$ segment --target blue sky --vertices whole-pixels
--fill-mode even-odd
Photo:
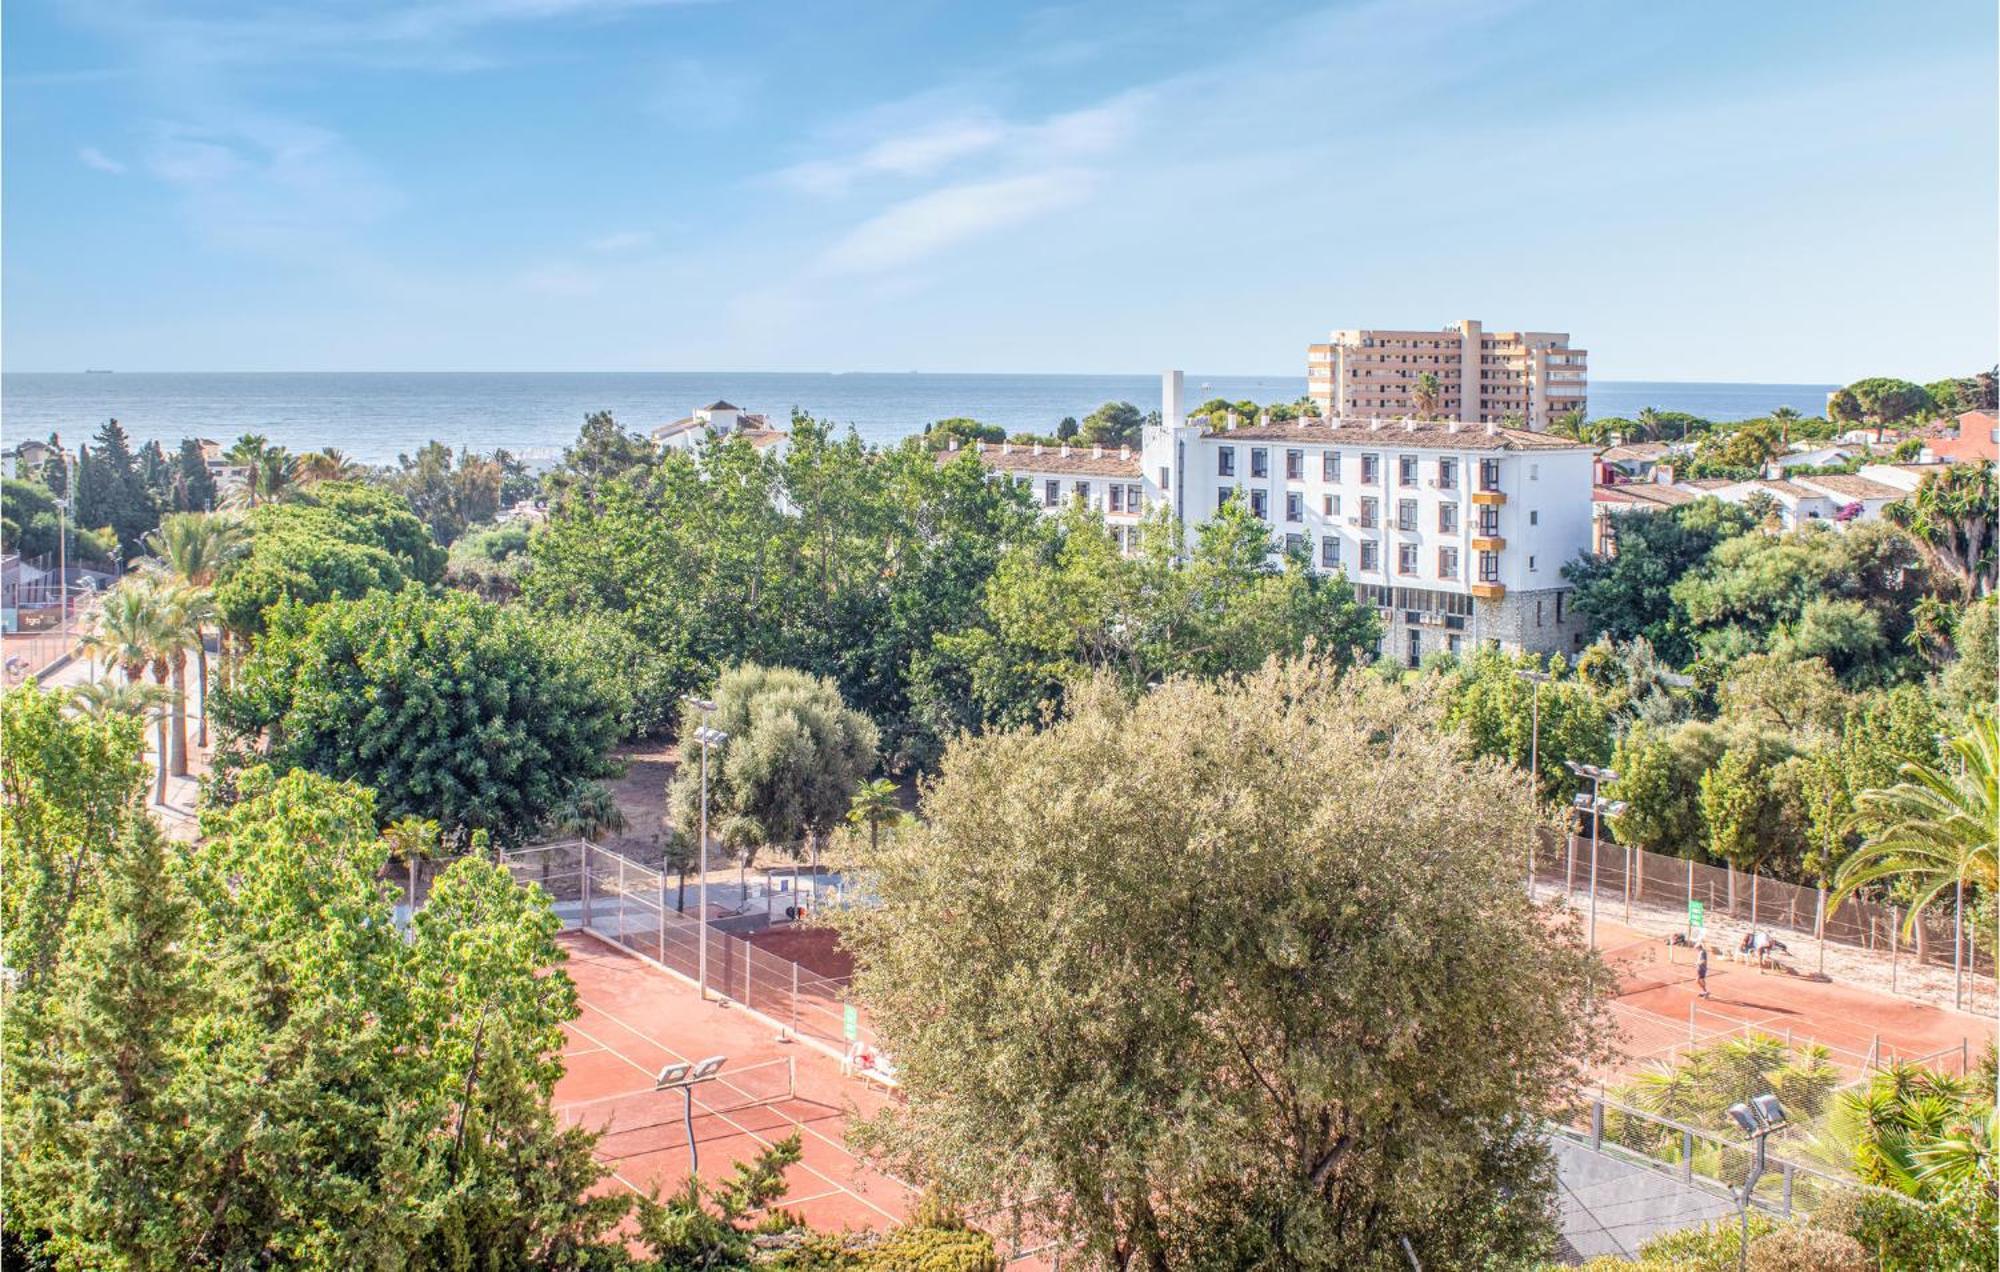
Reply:
[[[1608,3],[1603,0],[1365,0],[1342,4],[1165,3],[656,3],[649,0],[16,0],[4,10],[4,363],[12,370],[544,370],[645,369],[1300,372],[1306,344],[1339,326],[1439,326],[1457,318],[1575,333],[1597,377],[1837,382],[1884,372],[1926,379],[1992,362],[1996,343],[1995,13],[1991,0]]]

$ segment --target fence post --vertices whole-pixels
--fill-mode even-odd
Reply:
[[[589,930],[592,922],[590,841],[586,839],[581,841],[581,927],[585,930]]]
[[[1682,1147],[1683,1151],[1682,1168],[1682,1179],[1684,1183],[1691,1183],[1693,1175],[1692,1159],[1694,1151],[1694,1137],[1692,1131],[1682,1130]]]
[[[753,948],[745,937],[743,942],[745,975],[744,980],[744,995],[743,1002],[746,1007],[751,1005],[751,981]]]
[[[1891,942],[1891,989],[1893,995],[1897,990],[1898,960],[1898,952],[1900,932],[1899,908],[1891,904],[1891,926],[1890,930]]]
[[[1565,897],[1573,894],[1573,881],[1575,858],[1575,835],[1566,833]]]
[[[1964,882],[1962,872],[1955,886],[1956,898],[1954,924],[1954,1010],[1963,1010],[1962,992],[1963,974],[1963,932]]]
[[[791,1015],[792,1031],[795,1037],[798,1033],[799,965],[796,961],[791,964]]]
[[[1601,1151],[1604,1135],[1604,1103],[1601,1098],[1593,1101],[1591,1119],[1592,1151]]]
[[[1817,972],[1823,976],[1826,947],[1825,927],[1827,894],[1825,885],[1822,881],[1817,890],[1815,929],[1819,944],[1818,963]]]
[[[1687,858],[1685,864],[1686,886],[1686,892],[1684,912],[1691,915],[1691,905],[1693,898],[1694,873],[1693,869],[1694,863],[1692,858]],[[1690,939],[1694,937],[1690,926]],[[1702,937],[1705,943],[1705,931]]]
[[[1791,1165],[1785,1164],[1780,1167],[1783,1185],[1782,1198],[1782,1213],[1787,1219],[1792,1215],[1794,1173]]]

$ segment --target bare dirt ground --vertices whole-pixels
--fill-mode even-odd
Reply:
[[[660,838],[666,819],[666,789],[678,767],[678,748],[665,742],[644,740],[620,746],[614,754],[627,767],[624,776],[609,783],[613,796],[626,821],[624,830],[603,836],[603,845],[636,862],[656,866],[661,856]]]

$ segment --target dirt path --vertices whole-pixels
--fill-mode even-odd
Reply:
[[[613,754],[627,766],[624,776],[609,783],[615,802],[627,820],[624,830],[603,837],[604,845],[633,861],[656,866],[661,856],[660,840],[666,819],[666,789],[678,767],[678,748],[665,742],[641,741],[620,746]]]

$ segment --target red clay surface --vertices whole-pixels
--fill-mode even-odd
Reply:
[[[755,948],[799,964],[807,970],[827,979],[844,981],[852,975],[854,963],[852,955],[838,945],[838,933],[829,928],[790,925],[769,927],[746,937]]]
[[[583,1014],[567,1027],[566,1073],[556,1088],[557,1109],[566,1119],[603,1132],[596,1151],[622,1186],[669,1195],[681,1186],[690,1168],[681,1094],[652,1090],[654,1076],[666,1063],[727,1055],[722,1081],[697,1087],[693,1124],[702,1177],[712,1182],[728,1177],[734,1166],[795,1132],[802,1138],[802,1161],[787,1169],[788,1194],[777,1203],[816,1229],[888,1228],[906,1216],[915,1196],[905,1185],[862,1165],[844,1143],[848,1118],[881,1109],[888,1097],[841,1074],[838,1061],[804,1044],[779,1042],[774,1028],[742,1010],[699,1001],[691,985],[592,936],[571,932],[560,938],[570,958],[565,968],[578,988]],[[791,1099],[766,1100],[782,1087],[785,1059],[793,1060],[797,1092]]]
[[[1815,981],[1807,977],[1736,962],[1719,951],[1710,951],[1709,999],[1698,998],[1694,951],[1599,918],[1599,943],[1620,977],[1619,1005],[1659,1018],[1657,1031],[1632,1012],[1620,1012],[1630,1050],[1638,1052],[1689,1041],[1690,1010],[1695,1011],[1696,1035],[1720,1034],[1742,1024],[1797,1042],[1815,1042],[1834,1049],[1836,1061],[1876,1054],[1881,1060],[1937,1057],[1937,1065],[1957,1069],[1961,1047],[1973,1064],[1996,1035],[1993,1019],[1932,1006],[1845,984]],[[1636,1066],[1629,1062],[1617,1068],[1627,1072]],[[1811,964],[1795,952],[1793,962]]]

